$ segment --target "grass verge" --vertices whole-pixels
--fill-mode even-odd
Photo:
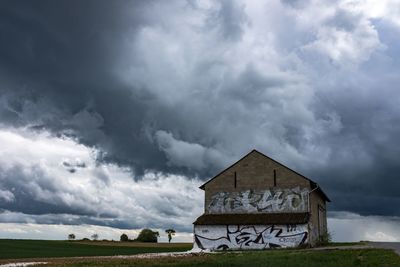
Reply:
[[[358,242],[331,242],[324,246],[332,247],[347,246],[364,246],[368,244],[368,242],[362,241]]]

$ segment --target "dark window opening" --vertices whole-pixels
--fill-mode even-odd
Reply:
[[[234,188],[238,187],[237,186],[237,174],[238,173],[234,172]]]
[[[276,177],[276,171],[274,168],[273,172],[274,180],[274,186],[278,185],[277,184]]]

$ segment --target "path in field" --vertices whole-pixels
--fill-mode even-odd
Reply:
[[[400,242],[371,242],[368,244],[375,248],[380,248],[391,249],[395,251],[399,256],[400,254]]]
[[[47,262],[15,262],[17,263],[0,264],[0,267],[25,267],[33,265],[40,265],[47,264]]]
[[[369,242],[365,245],[342,246],[338,246],[322,247],[311,248],[311,250],[338,250],[357,249],[369,249],[373,248],[382,249],[390,249],[395,250],[393,251],[399,255],[400,255],[400,242]]]
[[[29,266],[35,264],[44,264],[57,262],[77,260],[104,259],[146,259],[164,257],[184,257],[197,255],[200,253],[196,252],[186,251],[188,252],[172,252],[150,253],[146,253],[130,255],[126,255],[104,256],[94,256],[72,257],[68,257],[46,258],[40,259],[40,261],[34,261],[26,262],[26,259],[11,259],[12,262],[8,263],[0,263],[0,267],[22,267]],[[43,262],[44,259],[47,262]]]

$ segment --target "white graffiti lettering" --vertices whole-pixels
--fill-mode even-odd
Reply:
[[[235,249],[261,249],[279,247],[296,247],[306,242],[308,235],[307,224],[293,226],[279,225],[249,226],[236,226],[232,225],[226,226],[205,226],[199,225],[195,226],[195,241],[197,246],[202,249],[218,250]],[[206,228],[208,232],[208,235],[201,234]]]
[[[307,210],[308,202],[308,189],[301,189],[297,187],[292,189],[273,189],[261,191],[257,191],[249,190],[241,192],[219,192],[212,196],[210,203],[207,208],[208,213],[212,213],[216,214],[223,213],[261,213],[284,212],[302,212]]]

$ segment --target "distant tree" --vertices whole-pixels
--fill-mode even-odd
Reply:
[[[96,241],[97,239],[98,241],[98,236],[99,238],[98,234],[94,233],[96,234],[91,235],[91,238]]]
[[[126,242],[130,240],[129,239],[128,237],[124,232],[120,237],[120,241],[122,242]]]
[[[85,238],[82,239],[82,241],[90,241],[90,239],[85,237]]]
[[[75,240],[76,236],[72,233],[68,235],[68,240]]]
[[[144,242],[148,242],[157,243],[157,239],[159,236],[159,232],[155,231],[153,231],[150,229],[142,229],[135,241]]]
[[[170,244],[173,235],[175,235],[176,231],[173,229],[168,229],[164,231],[168,234],[168,240]]]

